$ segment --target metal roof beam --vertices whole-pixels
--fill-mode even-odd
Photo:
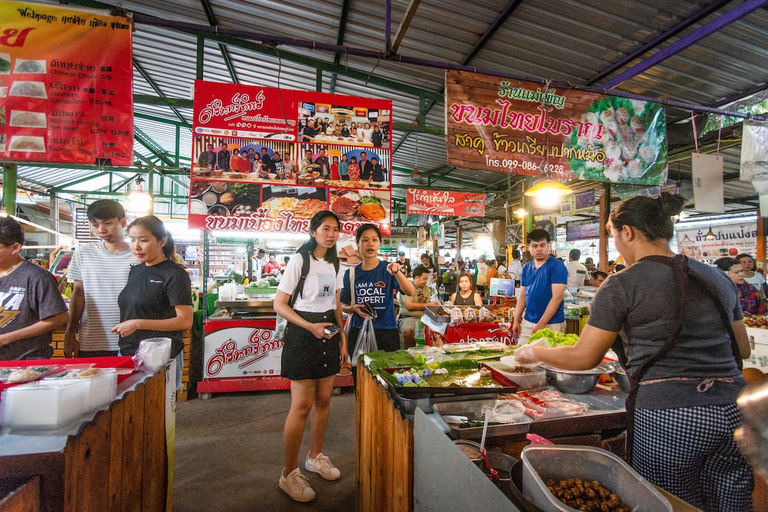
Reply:
[[[359,70],[346,66],[313,58],[283,50],[276,51],[273,47],[231,36],[220,35],[205,33],[207,39],[226,42],[227,44],[274,57],[298,64],[348,77],[357,81],[377,85],[417,97],[422,94],[431,99],[443,101],[442,93],[416,87],[373,75],[366,71]],[[183,32],[197,34],[195,30],[175,29]]]
[[[228,51],[225,45],[221,43],[218,43],[219,49],[233,83],[238,84],[239,82]],[[207,18],[210,25],[214,27],[218,26],[212,7],[209,0],[201,0],[201,3]]]
[[[717,101],[711,106],[717,108],[718,108],[738,101],[768,89],[768,82],[762,82],[764,83],[755,86],[744,91],[739,92],[730,96]]]
[[[396,54],[400,45],[411,22],[415,15],[421,1],[422,0],[410,0],[403,17],[398,28],[391,46],[391,52]]]
[[[99,172],[99,173],[68,182],[60,185],[55,186],[50,188],[50,191],[55,192],[60,192],[64,191],[68,187],[82,183],[98,178],[105,175],[109,175],[109,172]]]
[[[163,153],[163,148],[140,130],[139,128],[134,126],[134,139],[138,142],[164,163],[170,166],[174,166],[175,162],[167,157]]]
[[[428,177],[435,181],[439,181],[453,184],[464,187],[488,189],[488,187],[484,187],[480,184],[476,182],[472,182],[460,179],[445,177],[437,175],[437,176],[432,175]],[[413,176],[412,169],[398,166],[392,166],[393,172],[397,173],[403,176]],[[410,188],[417,188],[422,185],[414,185]]]
[[[522,2],[522,0],[512,0],[507,6],[492,23],[480,39],[465,58],[462,63],[462,65],[468,65],[481,50],[485,45],[514,12]]]
[[[160,89],[154,81],[146,72],[136,59],[134,56],[133,61],[133,66],[140,74],[155,92],[161,97],[165,97],[165,95]],[[182,122],[187,122],[181,113],[175,108],[171,107],[171,109]]]
[[[88,170],[100,172],[108,172],[117,174],[122,173],[147,173],[148,169],[133,166],[132,167],[103,166],[80,164],[41,163],[36,163],[32,165],[25,165],[25,167],[35,167],[44,168],[82,170]],[[185,175],[189,175],[189,169],[180,170],[174,167],[170,168],[156,167],[154,170],[163,170],[166,174]],[[50,187],[50,184],[42,184],[48,187]]]
[[[610,89],[630,79],[695,44],[712,34],[758,9],[768,4],[768,0],[746,0],[731,10],[658,51],[650,57],[627,69],[599,86],[605,89]]]
[[[142,104],[162,106],[167,106],[171,105],[183,108],[193,108],[193,100],[177,98],[161,97],[148,95],[134,94],[134,104]],[[393,121],[392,126],[394,131],[405,132],[415,132],[441,136],[445,135],[444,127],[431,125],[427,126],[414,124],[400,121]],[[145,114],[136,113],[134,117],[191,129],[192,127],[190,124],[166,119]]]
[[[492,23],[462,62],[462,66],[466,66],[482,49],[490,39],[507,20],[519,6],[523,0],[512,0],[507,6]],[[420,110],[420,118],[424,118],[439,101],[433,98],[427,106]],[[405,141],[409,135],[407,132],[398,142],[392,150],[393,155],[398,151],[400,147]],[[440,101],[444,99],[442,96],[445,91],[444,86],[440,93],[441,96]]]
[[[342,8],[340,16],[340,20],[339,29],[337,35],[337,45],[342,45],[344,40],[346,29],[349,10],[351,0],[343,0]],[[329,93],[334,93],[335,91],[337,79],[337,73],[334,72],[331,77]],[[337,52],[334,57],[333,63],[337,67],[340,63],[341,54]]]
[[[599,72],[587,81],[585,85],[593,85],[618,69],[628,64],[632,61],[680,33],[693,25],[702,19],[710,15],[732,0],[715,0],[707,6],[681,21],[668,30],[662,33]]]

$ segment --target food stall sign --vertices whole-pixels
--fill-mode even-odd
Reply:
[[[490,283],[490,291],[488,295],[498,297],[507,297],[511,298],[515,296],[515,280],[511,279],[495,278],[491,278]]]
[[[744,223],[740,224],[720,225],[711,226],[711,230],[715,235],[715,239],[707,240],[705,236],[707,232],[701,229],[677,229],[675,233],[680,253],[694,259],[710,262],[722,257],[734,257],[742,253],[755,254],[758,240],[756,223]]]
[[[561,88],[548,87],[536,82],[513,80],[469,72],[448,70],[446,74],[446,112],[448,164],[452,166],[520,175],[550,176],[556,179],[569,179],[650,185],[660,185],[666,182],[668,170],[665,109],[660,104]]]
[[[440,225],[438,221],[434,222],[430,225],[430,235],[433,236],[439,235],[440,229]]]
[[[354,233],[359,226],[368,223],[376,224],[384,235],[389,235],[391,224],[391,100],[386,100],[235,84],[215,83],[197,80],[194,87],[192,156],[188,227],[214,231],[264,232],[307,234],[311,217],[319,211],[331,210],[340,218],[342,233]],[[349,113],[358,110],[390,113],[378,114],[374,122],[386,136],[363,131],[355,133],[341,129],[350,124]],[[345,161],[349,164],[349,179],[343,179],[341,163]]]
[[[413,214],[472,217],[485,217],[486,194],[416,189],[408,188],[406,192],[406,213]]]
[[[283,342],[274,339],[274,330],[268,328],[256,327],[254,322],[227,320],[206,322],[205,330],[204,359],[203,364],[204,378],[259,377],[280,377],[280,371]]]
[[[567,196],[561,205],[561,214],[569,216],[588,214],[594,212],[595,208],[595,189],[591,189],[586,191]]]
[[[0,160],[19,162],[47,162],[94,165],[129,166],[133,164],[133,103],[132,18],[128,16],[111,16],[108,11],[82,11],[50,5],[5,1],[0,4],[1,33],[0,38],[0,124]]]

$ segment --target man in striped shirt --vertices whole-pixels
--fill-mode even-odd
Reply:
[[[126,223],[125,210],[118,202],[110,200],[99,200],[88,206],[87,215],[94,232],[102,241],[82,245],[75,251],[66,276],[73,284],[73,291],[70,300],[70,320],[65,339],[65,357],[91,357],[114,356],[118,354],[118,335],[110,330],[120,322],[120,312],[117,299],[127,282],[131,267],[139,263],[125,239],[124,230]]]

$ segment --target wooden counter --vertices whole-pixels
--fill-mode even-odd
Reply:
[[[357,367],[357,405],[356,409],[357,445],[357,511],[362,512],[376,511],[410,512],[414,510],[414,429],[413,419],[398,408],[389,393],[363,365]],[[587,445],[609,448],[614,446],[606,443],[601,433],[624,429],[626,413],[621,410],[613,414],[569,418],[564,421],[555,420],[538,422],[531,425],[531,432],[546,436],[559,443]],[[527,443],[524,434],[512,436],[489,438],[487,445],[498,447],[504,452],[519,458],[519,453]]]
[[[39,487],[40,510],[52,512],[66,510],[102,512],[123,511],[159,512],[166,509],[168,466],[165,425],[165,371],[150,376],[140,373],[134,374],[118,386],[118,398],[107,409],[97,412],[92,420],[82,424],[76,433],[60,438],[56,436],[7,436],[0,452],[0,489],[4,482],[29,480]],[[38,510],[36,507],[21,510]]]

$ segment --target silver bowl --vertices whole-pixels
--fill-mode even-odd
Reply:
[[[547,383],[553,386],[561,392],[573,394],[582,394],[587,393],[596,385],[600,378],[601,374],[572,373],[560,370],[547,369],[546,372]]]
[[[629,393],[631,385],[628,377],[625,371],[621,368],[617,368],[617,370],[611,374],[613,380],[620,388],[624,393]]]

